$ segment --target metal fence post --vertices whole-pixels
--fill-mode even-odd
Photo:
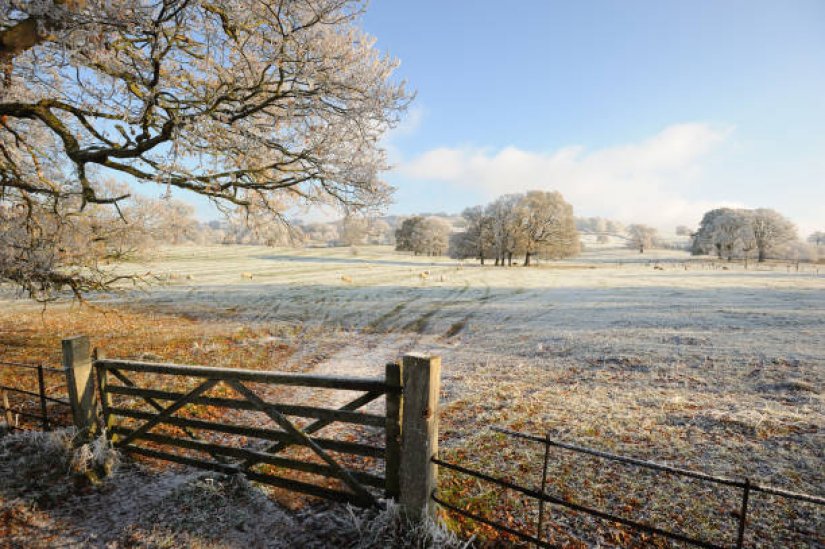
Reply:
[[[741,549],[743,546],[745,529],[746,527],[748,503],[751,484],[749,479],[746,478],[744,482],[742,503],[740,510],[738,530],[737,540],[736,549]]]
[[[401,441],[400,485],[399,502],[407,515],[414,519],[435,516],[436,507],[431,498],[437,484],[437,466],[431,461],[438,454],[438,404],[440,385],[441,358],[412,354],[403,357],[403,388],[404,392],[402,418]]]
[[[73,422],[83,438],[91,436],[95,426],[95,395],[89,339],[85,336],[77,336],[62,340],[63,366],[66,377],[69,399],[72,411]]]
[[[39,393],[40,405],[42,417],[42,424],[44,431],[49,430],[50,425],[49,425],[47,404],[46,397],[46,391],[43,367],[43,364],[37,364],[37,372]]]

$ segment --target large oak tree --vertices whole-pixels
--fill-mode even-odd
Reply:
[[[378,178],[386,159],[377,141],[396,121],[411,96],[390,78],[396,62],[381,55],[357,23],[364,4],[356,0],[23,0],[5,2],[0,22],[0,222],[14,237],[0,241],[0,279],[14,282],[38,298],[68,286],[77,293],[106,286],[113,280],[90,265],[71,265],[62,259],[68,243],[60,240],[91,203],[118,210],[128,193],[110,194],[102,183],[113,176],[138,184],[180,189],[205,196],[226,209],[247,209],[254,215],[281,215],[290,204],[335,204],[350,212],[386,203],[392,189]]]

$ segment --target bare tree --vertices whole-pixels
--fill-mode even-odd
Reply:
[[[417,225],[423,222],[424,217],[420,216],[414,216],[403,220],[401,224],[395,231],[396,251],[407,251],[414,252],[413,233],[414,230]]]
[[[750,220],[756,245],[758,252],[758,262],[764,262],[769,252],[774,249],[786,243],[797,240],[798,237],[795,225],[779,213],[771,209],[757,209],[752,211]]]
[[[0,192],[6,222],[18,235],[14,244],[32,253],[0,249],[0,279],[17,283],[34,296],[69,287],[76,291],[105,286],[109,278],[82,280],[88,271],[61,268],[84,259],[57,253],[49,263],[36,262],[36,249],[59,246],[59,237],[46,246],[43,237],[72,224],[71,217],[95,203],[117,211],[129,193],[108,194],[102,182],[117,173],[139,184],[177,188],[207,196],[223,207],[248,209],[255,215],[278,216],[292,203],[333,203],[354,211],[386,203],[392,189],[377,177],[386,164],[378,141],[384,130],[396,123],[409,98],[402,85],[390,81],[395,62],[377,53],[373,39],[361,31],[357,20],[364,7],[359,0],[286,0],[277,3],[249,0],[230,2],[159,0],[150,3],[121,0],[43,0],[5,3],[0,15]]]
[[[516,250],[523,242],[523,236],[521,232],[517,208],[522,195],[518,194],[508,194],[500,197],[486,207],[485,213],[490,219],[490,228],[495,254],[495,265],[505,266],[505,259],[508,265],[512,265],[512,257]]]
[[[379,245],[389,245],[394,244],[394,231],[389,223],[383,219],[377,218],[373,218],[368,221],[368,240],[370,244]]]
[[[352,216],[347,216],[340,221],[339,238],[339,245],[352,246],[363,244],[368,236],[368,221],[360,217]]]
[[[694,233],[693,232],[688,226],[684,225],[680,225],[676,227],[675,232],[677,236],[690,236]]]
[[[326,245],[330,245],[339,239],[339,232],[336,226],[331,223],[309,223],[302,228],[307,240],[318,243],[322,243]]]
[[[416,254],[437,255],[442,255],[448,250],[451,227],[446,221],[438,217],[432,216],[424,219],[413,228],[412,241],[413,250]]]
[[[528,191],[518,202],[516,211],[517,225],[523,246],[525,256],[524,265],[528,267],[532,256],[541,251],[548,255],[555,257],[566,257],[578,253],[580,248],[579,235],[575,225],[572,206],[565,201],[559,192]]]
[[[732,261],[736,248],[741,242],[744,235],[748,235],[748,231],[752,231],[752,218],[744,210],[734,210],[728,209],[721,214],[715,217],[711,226],[712,236],[713,242],[717,249],[721,259],[723,252],[728,261]]]
[[[628,241],[628,246],[634,248],[638,248],[640,253],[644,253],[645,249],[653,247],[654,245],[657,234],[657,230],[646,225],[638,224],[633,224],[628,227],[627,230],[629,236]]]
[[[817,247],[825,245],[825,231],[817,231],[808,236],[807,241],[812,244],[813,244]]]
[[[470,207],[461,212],[465,222],[464,230],[453,234],[450,240],[450,256],[458,259],[471,258],[478,258],[482,266],[486,259],[491,257],[494,245],[492,227],[492,218],[486,214],[483,206]]]
[[[715,251],[718,257],[722,258],[722,244],[714,238],[714,226],[716,218],[727,214],[733,210],[729,208],[718,208],[709,211],[704,214],[700,222],[699,227],[693,240],[691,251],[692,255],[700,255],[709,254]]]

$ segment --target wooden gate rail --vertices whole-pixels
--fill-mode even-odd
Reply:
[[[331,410],[299,405],[271,404],[272,408],[283,414],[300,417],[323,419],[332,422],[344,422],[363,425],[384,427],[386,417],[372,414],[361,413],[349,410]],[[109,385],[107,391],[111,394],[151,398],[157,401],[168,400],[177,400],[184,397],[183,393],[124,386]],[[213,397],[199,396],[191,399],[189,403],[239,410],[258,410],[254,405],[245,400]],[[379,398],[381,393],[368,393],[373,396],[372,400]]]
[[[282,385],[355,391],[367,391],[383,393],[401,392],[401,388],[388,385],[380,378],[355,378],[286,373],[230,368],[142,362],[126,360],[104,358],[95,361],[96,367],[108,370],[114,369],[127,371],[197,377],[220,380],[231,380]]]
[[[164,418],[160,423],[180,427],[185,427],[261,439],[305,446],[305,444],[295,441],[288,433],[280,430],[229,424],[205,420],[175,417]],[[352,442],[321,438],[312,439],[323,448],[337,452],[369,457],[381,457],[385,454],[383,448]],[[111,408],[108,413],[112,416],[118,416],[149,421],[155,418],[157,414],[123,408]],[[131,434],[132,430],[114,425],[109,430],[124,435]]]

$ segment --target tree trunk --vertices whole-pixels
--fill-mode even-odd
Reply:
[[[512,257],[513,253],[512,252],[508,252],[508,266],[512,266]]]
[[[639,253],[644,253],[644,245],[642,244],[640,244],[639,249]]]
[[[526,252],[525,257],[524,266],[529,266],[530,264],[531,253],[530,252]]]
[[[766,258],[765,255],[765,250],[762,248],[760,248],[758,252],[758,262],[764,262]]]
[[[496,255],[495,260],[495,266],[499,266],[499,257],[500,256]]]
[[[484,265],[485,259],[483,254],[479,256],[480,262],[480,263],[483,267]]]

